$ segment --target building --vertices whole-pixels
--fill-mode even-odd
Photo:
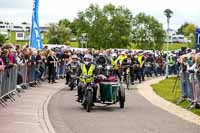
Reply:
[[[177,33],[175,30],[171,29],[167,30],[166,29],[166,34],[167,36],[165,40],[165,42],[174,43],[190,43],[191,41],[192,40],[188,40],[184,35],[178,34]]]
[[[0,21],[0,33],[5,36],[6,39],[12,38],[10,37],[14,35],[16,37],[14,37],[16,41],[28,41],[30,37],[31,25],[32,24],[27,23],[23,22],[25,23],[18,24],[14,24],[10,22]],[[48,27],[46,26],[41,26],[40,29],[41,29],[41,33],[45,33],[48,31]],[[42,39],[44,35],[43,34],[41,35],[42,37]],[[13,34],[10,33],[15,33]]]

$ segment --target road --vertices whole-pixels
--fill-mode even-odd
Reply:
[[[61,91],[53,96],[49,104],[48,108],[50,119],[56,132],[59,133],[200,133],[200,127],[198,126],[183,120],[155,106],[150,103],[135,90],[126,91],[126,101],[124,109],[120,109],[118,104],[110,106],[106,106],[98,104],[94,104],[98,107],[93,108],[91,112],[87,113],[81,106],[79,103],[75,102],[76,98],[76,91],[68,91],[66,88]]]

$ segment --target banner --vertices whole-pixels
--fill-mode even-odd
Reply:
[[[33,8],[32,21],[31,32],[30,43],[30,47],[33,48],[38,49],[42,49],[42,41],[40,33],[40,29],[39,25],[38,14],[39,0],[34,0],[33,3]]]
[[[200,28],[197,28],[196,31],[196,48],[199,48],[200,44]]]

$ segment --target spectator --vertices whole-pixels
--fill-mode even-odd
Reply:
[[[9,53],[8,54],[9,64],[15,64],[16,62],[16,58],[14,57],[16,57],[14,53],[13,54],[14,50],[13,48],[10,44],[8,47],[8,51]]]
[[[55,83],[55,78],[56,64],[56,60],[54,56],[54,52],[52,51],[51,50],[47,59],[48,69],[48,79],[49,83]]]

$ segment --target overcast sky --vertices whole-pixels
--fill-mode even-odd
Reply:
[[[60,19],[67,18],[71,20],[77,16],[78,11],[81,11],[87,8],[91,3],[100,5],[102,7],[106,4],[111,3],[115,5],[122,5],[126,7],[132,11],[134,16],[140,12],[144,12],[149,15],[151,15],[158,19],[164,26],[166,29],[166,18],[163,13],[166,8],[170,8],[174,13],[173,17],[171,18],[170,27],[176,29],[180,27],[180,25],[187,21],[195,24],[200,26],[200,0],[40,0],[39,9],[39,21],[41,25],[46,24],[50,22],[56,22]],[[32,8],[33,4],[33,0],[0,0],[0,20],[11,21],[15,23],[27,22],[31,23]]]

